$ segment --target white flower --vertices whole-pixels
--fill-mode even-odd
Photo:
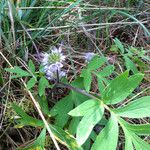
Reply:
[[[63,61],[65,60],[65,56],[62,53],[62,48],[60,47],[57,49],[55,46],[48,55],[48,53],[46,53],[42,54],[43,58],[42,60],[42,64],[44,68],[43,69],[46,75],[47,79],[51,80],[55,80],[57,77],[57,70],[59,74],[59,78],[60,78],[66,75],[66,73],[62,71],[61,70],[63,66]]]
[[[88,62],[95,56],[95,53],[91,52],[88,52],[87,54],[86,52],[84,57],[87,63]]]

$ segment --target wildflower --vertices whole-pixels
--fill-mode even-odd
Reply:
[[[87,63],[88,62],[95,56],[95,53],[89,52],[87,54],[86,52],[84,57]]]
[[[63,61],[65,60],[65,56],[63,55],[61,51],[62,51],[61,47],[58,48],[58,50],[55,46],[51,51],[51,53],[46,53],[42,54],[43,57],[42,62],[43,68],[44,66],[43,71],[44,71],[47,78],[47,79],[51,80],[55,80],[57,77],[57,73],[58,71],[59,78],[60,78],[66,75],[66,73],[65,72],[61,70],[63,66]]]

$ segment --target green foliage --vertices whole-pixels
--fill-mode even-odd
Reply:
[[[150,115],[150,96],[147,96],[140,98],[129,103],[125,106],[117,109],[112,110],[119,115],[124,117],[133,118],[138,118],[149,117]]]
[[[39,81],[38,90],[39,95],[41,96],[45,94],[45,88],[49,86],[49,83],[47,79],[43,76],[42,76]]]
[[[18,78],[22,77],[31,76],[31,74],[29,72],[25,71],[19,67],[17,66],[13,67],[15,68],[6,68],[5,70],[8,72],[15,74],[14,76],[11,76],[11,78]]]
[[[105,149],[107,147],[108,150],[116,150],[118,142],[119,133],[120,127],[123,130],[125,138],[125,150],[134,150],[134,148],[137,150],[146,150],[150,149],[150,145],[140,138],[139,135],[148,135],[150,134],[149,130],[150,126],[149,124],[140,124],[138,125],[127,123],[123,117],[132,118],[141,118],[150,116],[150,106],[149,104],[150,96],[145,96],[128,103],[124,106],[118,108],[113,104],[117,104],[121,102],[131,95],[134,90],[138,87],[144,76],[143,74],[139,73],[129,76],[129,70],[128,70],[121,74],[111,81],[107,79],[114,71],[114,66],[109,65],[104,67],[101,71],[97,70],[106,62],[104,57],[95,56],[87,65],[87,66],[82,72],[80,76],[73,81],[70,85],[72,87],[70,93],[65,97],[60,100],[54,105],[52,109],[49,109],[48,103],[47,99],[45,95],[45,89],[50,87],[48,80],[44,76],[40,74],[36,74],[35,69],[33,62],[29,62],[30,69],[35,77],[25,76],[30,78],[27,83],[27,88],[30,89],[38,82],[38,91],[39,95],[38,102],[42,111],[45,115],[48,120],[54,120],[52,124],[49,121],[49,126],[57,140],[61,143],[65,145],[71,150],[82,150],[83,148],[95,150]],[[45,145],[46,132],[43,121],[32,117],[28,115],[17,105],[13,104],[12,107],[20,117],[17,121],[18,123],[17,127],[29,126],[36,127],[43,129],[41,133],[38,137],[33,144],[25,148],[30,148],[30,146],[36,148],[43,149]],[[101,92],[101,96],[96,95],[92,95],[90,92],[93,75],[97,77],[99,88]],[[102,129],[97,133],[93,130],[96,125],[99,125]],[[18,70],[23,69],[17,67],[17,71],[6,69],[9,72],[18,74]],[[107,119],[105,119],[105,111],[110,113],[110,118],[107,112]],[[87,75],[91,79],[87,81]],[[113,109],[109,106],[109,105],[113,105]],[[65,132],[64,128],[69,130]],[[121,44],[119,48],[122,48]],[[35,80],[39,78],[39,81]],[[105,85],[101,85],[102,82]],[[93,144],[91,146],[91,140]],[[76,138],[73,136],[76,135]]]
[[[82,72],[80,76],[84,78],[84,86],[87,92],[89,92],[91,86],[92,78],[92,71],[96,70],[97,69],[101,66],[106,62],[106,58],[104,57],[99,58],[99,56],[95,56],[89,63],[87,66],[87,68],[82,70]]]
[[[79,145],[82,145],[86,140],[89,136],[93,128],[101,119],[103,115],[104,111],[103,105],[102,107],[99,101],[95,100],[88,100],[77,107],[70,112],[69,111],[69,115],[76,116],[83,116],[83,117],[79,124],[77,128],[77,141]]]
[[[112,81],[111,82],[107,87],[103,93],[103,97],[104,103],[109,104],[115,104],[122,101],[123,100],[133,92],[133,91],[139,84],[143,78],[143,74],[139,74],[133,75],[129,77],[128,76],[129,72],[127,71],[123,73],[117,77]]]
[[[118,127],[118,123],[116,117],[111,114],[111,117],[109,121],[106,125],[104,129],[103,129],[97,137],[95,142],[94,143],[92,147],[92,150],[96,150],[105,149],[107,145],[107,149],[110,150],[116,150],[118,139],[118,134],[119,130]]]

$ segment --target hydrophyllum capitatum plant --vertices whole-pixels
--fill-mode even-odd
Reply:
[[[144,75],[139,73],[129,76],[129,70],[126,71],[119,75],[111,81],[109,77],[114,71],[114,65],[106,65],[107,59],[94,54],[90,59],[86,67],[82,70],[80,75],[76,79],[70,83],[63,82],[61,81],[54,83],[55,87],[64,87],[70,89],[70,93],[59,101],[50,109],[48,105],[48,99],[45,93],[45,88],[53,89],[53,85],[50,81],[57,78],[57,76],[51,78],[51,73],[55,73],[55,71],[61,72],[65,58],[60,49],[55,49],[49,54],[45,53],[42,62],[44,70],[44,74],[40,74],[35,71],[35,67],[32,61],[29,61],[28,68],[29,66],[30,72],[26,71],[19,67],[14,67],[13,69],[7,68],[6,70],[14,74],[13,78],[24,77],[28,78],[27,86],[34,95],[34,86],[38,85],[38,96],[37,100],[42,111],[45,115],[50,128],[58,141],[63,144],[71,150],[89,150],[87,149],[96,150],[116,150],[119,144],[121,143],[124,150],[150,150],[150,145],[140,137],[147,136],[150,134],[150,124],[132,124],[128,122],[126,118],[130,119],[148,117],[150,116],[150,96],[139,97],[139,93],[132,98],[130,96],[143,79]],[[12,107],[20,117],[17,121],[17,127],[30,126],[41,129],[41,132],[39,136],[32,145],[26,146],[29,148],[37,148],[44,149],[46,138],[48,137],[43,121],[32,117],[27,114],[17,105],[13,104]],[[92,94],[92,84],[93,76],[97,79],[99,92]],[[121,132],[121,137],[124,137],[124,142],[118,140],[120,130]],[[95,127],[99,127],[99,131],[95,130]],[[129,102],[124,104],[124,100]]]

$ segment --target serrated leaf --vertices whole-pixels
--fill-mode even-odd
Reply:
[[[150,117],[150,96],[147,96],[140,98],[131,102],[125,106],[117,109],[114,109],[114,112],[121,116],[131,118],[137,118]]]
[[[83,116],[91,110],[96,108],[99,107],[100,103],[98,100],[95,100],[91,99],[93,100],[88,100],[81,104],[77,107],[69,112],[68,114],[72,116]]]
[[[34,87],[35,83],[36,85],[37,80],[34,78],[30,78],[30,79],[27,83],[27,89],[32,89],[30,88]]]
[[[4,69],[8,72],[17,74],[16,77],[22,77],[27,76],[31,76],[28,72],[24,70],[17,66],[13,67],[15,68],[6,68]]]
[[[137,74],[133,75],[128,78],[128,71],[127,71],[123,73],[117,77],[112,81],[111,81],[110,85],[106,88],[102,95],[103,95],[103,99],[106,104],[115,104],[120,102],[126,98],[126,97],[130,95],[139,84],[143,78],[144,76],[145,75],[138,73],[140,74]]]
[[[126,56],[124,56],[125,61],[127,69],[132,71],[134,74],[138,73],[138,70],[135,65],[132,61],[133,60],[131,60]]]
[[[35,66],[32,60],[29,60],[28,65],[28,66],[32,72],[33,74],[35,71]]]
[[[39,81],[38,90],[39,95],[41,96],[45,94],[45,88],[49,86],[49,83],[47,79],[43,76],[42,76]]]
[[[96,139],[96,140],[93,145],[91,150],[103,150],[107,148],[107,150],[116,150],[118,139],[118,123],[116,117],[115,119],[115,115],[114,117],[112,114],[110,119],[104,128],[99,134]]]
[[[88,113],[87,112],[80,122],[77,129],[77,136],[76,134],[77,142],[80,146],[81,145],[87,140],[93,128],[101,119],[103,115],[104,111],[104,110],[103,106],[99,106],[99,108],[97,107],[98,108],[93,108],[91,112],[90,110]]]
[[[120,40],[117,38],[115,38],[114,41],[116,45],[120,50],[123,55],[124,53],[124,47]]]

